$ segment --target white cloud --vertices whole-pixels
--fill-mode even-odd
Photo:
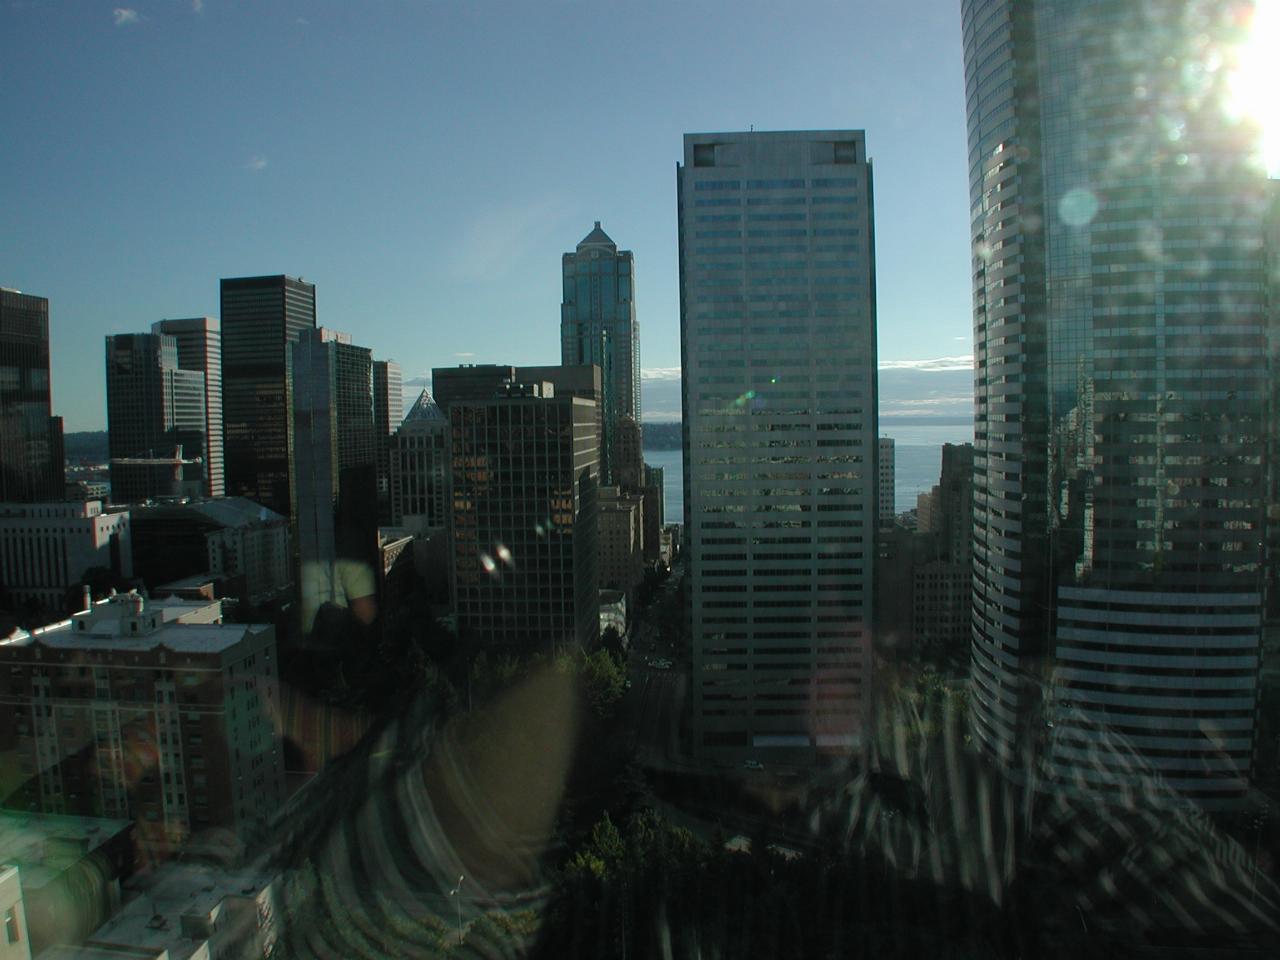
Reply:
[[[245,170],[260,171],[264,169],[268,166],[268,161],[264,156],[258,155],[254,155],[243,165]]]
[[[475,352],[457,352],[452,355],[456,358],[471,358],[475,357]]]
[[[878,364],[879,370],[915,370],[927,372],[942,371],[971,370],[973,366],[973,355],[934,358],[930,359],[900,360],[881,360]]]
[[[115,27],[120,27],[135,24],[139,22],[140,18],[136,9],[118,7],[113,9],[112,13]]]
[[[198,15],[204,13],[204,4],[203,0],[192,0],[192,9],[194,13]]]
[[[432,379],[430,375],[420,375],[402,380],[402,388],[406,389],[411,388],[415,388],[415,390],[426,387],[430,387]]]
[[[681,367],[660,367],[658,368],[652,368],[642,369],[641,374],[642,381],[647,380],[669,381],[672,380],[678,381],[681,376]]]

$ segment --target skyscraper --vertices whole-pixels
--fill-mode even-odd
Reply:
[[[409,530],[418,536],[427,536],[448,526],[449,421],[427,392],[423,390],[393,437],[391,445],[391,486],[392,524]]]
[[[374,415],[374,431],[376,436],[378,462],[377,479],[380,522],[391,523],[393,511],[391,499],[391,440],[403,417],[402,377],[400,365],[393,361],[375,360],[372,367]]]
[[[204,373],[178,368],[176,340],[170,334],[116,334],[106,338],[106,390],[112,503],[124,504],[162,497],[201,495],[207,488],[204,471],[206,417]]]
[[[374,424],[373,365],[370,349],[351,344],[350,335],[322,327],[305,331],[290,347],[293,431],[293,504],[303,597],[303,623],[308,629],[316,606],[334,599],[334,571],[340,563],[364,564],[372,571],[377,549],[376,470],[378,447]]]
[[[1110,0],[1076,4],[967,0],[962,3],[968,113],[974,285],[975,413],[974,568],[971,713],[976,741],[1003,764],[1031,755],[1059,783],[1114,797],[1169,789],[1211,807],[1242,796],[1249,780],[1261,632],[1269,380],[1262,256],[1263,175],[1250,165],[1248,126],[1226,119],[1226,72],[1215,65],[1237,27],[1234,7],[1197,6],[1192,27],[1187,3]]]
[[[47,299],[0,286],[0,502],[32,502],[60,500],[64,492],[64,461],[62,419],[52,416],[49,351],[49,305]]]
[[[152,332],[171,335],[175,339],[177,351],[177,365],[181,370],[198,371],[203,375],[205,416],[206,420],[204,458],[205,496],[218,497],[224,495],[224,457],[223,434],[221,325],[215,317],[192,318],[160,320],[152,325]]]
[[[845,752],[857,743],[867,709],[876,501],[876,329],[871,174],[862,131],[687,134],[678,171],[684,433],[685,532],[688,539],[694,670],[694,748],[701,756],[745,755],[806,762],[818,751]]]
[[[599,635],[598,471],[599,455],[598,421],[594,400],[558,394],[550,382],[505,382],[486,400],[457,400],[448,406],[453,466],[451,473],[450,584],[460,637],[466,642],[518,652],[553,653],[589,647]]]
[[[578,244],[575,251],[562,256],[563,298],[561,321],[562,364],[567,366],[593,364],[602,370],[603,390],[601,406],[602,430],[602,476],[604,484],[618,484],[615,469],[618,421],[625,416],[640,424],[639,332],[634,303],[634,255],[629,251],[620,251],[596,220],[593,230]]]
[[[878,440],[878,490],[877,497],[879,522],[883,524],[891,524],[896,516],[895,502],[896,494],[895,446],[893,438],[881,437]]]
[[[303,331],[316,325],[315,286],[300,279],[280,275],[220,280],[223,363],[222,372],[225,461],[225,489],[229,495],[244,496],[283,515],[291,516],[290,492],[292,453],[292,434],[289,412],[288,344],[296,341]]]

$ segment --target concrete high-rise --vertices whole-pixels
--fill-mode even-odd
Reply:
[[[1263,604],[1271,368],[1262,253],[1265,179],[1250,157],[1249,125],[1226,119],[1227,76],[1214,59],[1239,31],[1234,7],[1197,6],[1192,28],[1186,3],[1109,0],[1080,4],[962,0],[974,284],[975,412],[974,562],[971,711],[975,739],[989,755],[1020,770],[1036,763],[1046,779],[1110,798],[1176,793],[1210,807],[1228,806],[1244,794],[1250,780]]]
[[[52,416],[49,347],[49,304],[47,299],[0,286],[0,502],[41,502],[61,499],[64,493],[64,459],[62,419]]]
[[[862,131],[687,134],[677,175],[681,292],[685,514],[692,612],[695,752],[708,758],[748,756],[805,763],[821,752],[844,753],[858,745],[868,706],[874,540],[876,532],[877,391],[872,179]]]
[[[594,364],[602,370],[601,418],[602,422],[602,481],[606,484],[619,484],[616,469],[619,421],[626,416],[635,422],[637,433],[641,415],[639,349],[639,330],[635,312],[634,261],[632,251],[620,251],[596,220],[593,230],[578,244],[574,252],[562,255],[563,299],[561,317],[561,342],[562,364],[569,366]]]
[[[205,496],[218,497],[224,495],[224,455],[223,434],[221,325],[215,317],[163,319],[152,325],[152,333],[172,335],[176,344],[177,365],[179,369],[199,372],[203,375],[205,420],[203,458],[204,462]]]
[[[134,503],[156,498],[201,495],[207,488],[204,466],[207,424],[205,376],[199,370],[179,369],[176,338],[166,333],[115,334],[106,338],[106,391],[112,503]]]
[[[220,280],[222,339],[223,436],[225,447],[225,493],[248,498],[285,516],[291,516],[292,430],[290,420],[290,388],[288,346],[305,331],[316,327],[315,286],[300,279],[279,275]]]

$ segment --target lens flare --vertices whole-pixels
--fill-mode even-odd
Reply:
[[[1247,30],[1247,38],[1238,49],[1236,59],[1228,75],[1230,111],[1235,118],[1258,124],[1260,135],[1260,161],[1269,177],[1280,177],[1280,92],[1280,0],[1257,0]]]

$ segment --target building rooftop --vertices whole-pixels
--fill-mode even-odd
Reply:
[[[447,418],[425,388],[412,405],[404,418],[402,425],[409,425],[417,423],[448,423]]]
[[[42,887],[107,842],[133,828],[133,821],[0,810],[0,862],[19,866],[23,889],[36,889]]]
[[[284,522],[285,518],[279,514],[244,497],[221,497],[173,503],[157,504],[131,508],[135,519],[158,519],[190,513],[198,514],[223,527],[247,526],[256,523]]]
[[[595,221],[593,230],[579,242],[576,249],[581,250],[594,247],[603,248],[616,252],[617,248],[615,243],[601,227],[600,221]]]
[[[25,636],[15,635],[0,641],[0,646],[13,647],[40,644],[47,648],[128,652],[143,652],[162,646],[175,652],[210,654],[229,649],[261,626],[222,623],[222,601],[185,600],[173,598],[150,602],[135,592],[112,596],[75,615],[69,620],[45,627]]]
[[[226,899],[255,900],[277,879],[273,874],[196,864],[170,864],[159,870],[146,890],[132,900],[86,940],[86,947],[123,947],[168,950],[171,960],[184,960],[200,949],[212,934]]]

